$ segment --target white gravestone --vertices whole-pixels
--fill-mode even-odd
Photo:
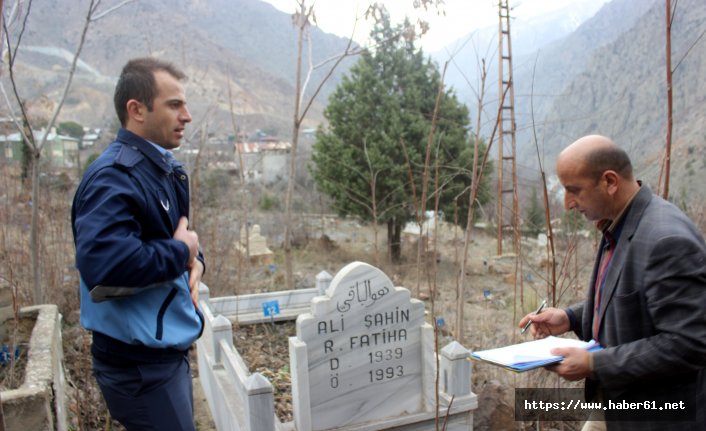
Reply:
[[[296,325],[297,337],[290,337],[290,357],[292,361],[292,386],[295,422],[299,431],[311,430],[316,431],[396,417],[405,414],[413,414],[424,410],[422,364],[422,329],[425,325],[423,302],[411,298],[409,290],[394,286],[389,278],[379,269],[361,262],[352,262],[337,273],[324,295],[313,298],[311,312],[298,317]]]

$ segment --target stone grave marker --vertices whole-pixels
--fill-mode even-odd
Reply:
[[[245,226],[242,227],[240,233],[240,241],[236,244],[236,248],[241,255],[246,256],[246,240],[249,247],[248,253],[250,261],[254,263],[265,264],[270,264],[274,262],[274,254],[267,246],[265,237],[260,234],[260,225],[254,225],[249,228]]]
[[[422,348],[423,330],[431,327],[424,321],[424,303],[411,297],[409,290],[395,286],[381,270],[362,262],[354,262],[342,268],[333,279],[325,295],[313,298],[310,313],[299,315],[296,325],[296,337],[289,338],[294,415],[297,429],[314,431],[372,422],[405,414],[413,414],[424,410],[423,355]]]

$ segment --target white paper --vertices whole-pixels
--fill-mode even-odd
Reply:
[[[484,360],[508,366],[545,360],[561,359],[561,356],[553,355],[550,352],[551,349],[561,347],[575,347],[582,348],[587,350],[599,344],[592,340],[588,342],[573,339],[562,338],[551,336],[546,338],[522,343],[499,348],[474,352],[474,355]]]

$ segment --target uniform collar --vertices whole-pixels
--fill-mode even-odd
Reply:
[[[136,150],[140,151],[143,155],[161,168],[165,172],[171,172],[173,168],[182,166],[182,164],[171,155],[171,152],[125,128],[121,128],[118,132],[117,139]],[[173,161],[171,164],[166,154],[170,154]]]
[[[170,151],[149,140],[145,140],[158,150],[161,155],[163,160],[169,168],[169,170],[173,170],[174,168],[181,167],[182,163],[176,159],[172,151]]]

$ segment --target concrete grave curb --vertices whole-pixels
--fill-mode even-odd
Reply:
[[[61,328],[62,317],[56,305],[48,304],[20,308],[20,317],[36,317],[29,344],[24,382],[19,388],[0,392],[0,397],[4,421],[4,429],[8,431],[17,430],[52,430],[67,431],[67,423],[65,401],[65,378],[63,366],[63,352]]]

